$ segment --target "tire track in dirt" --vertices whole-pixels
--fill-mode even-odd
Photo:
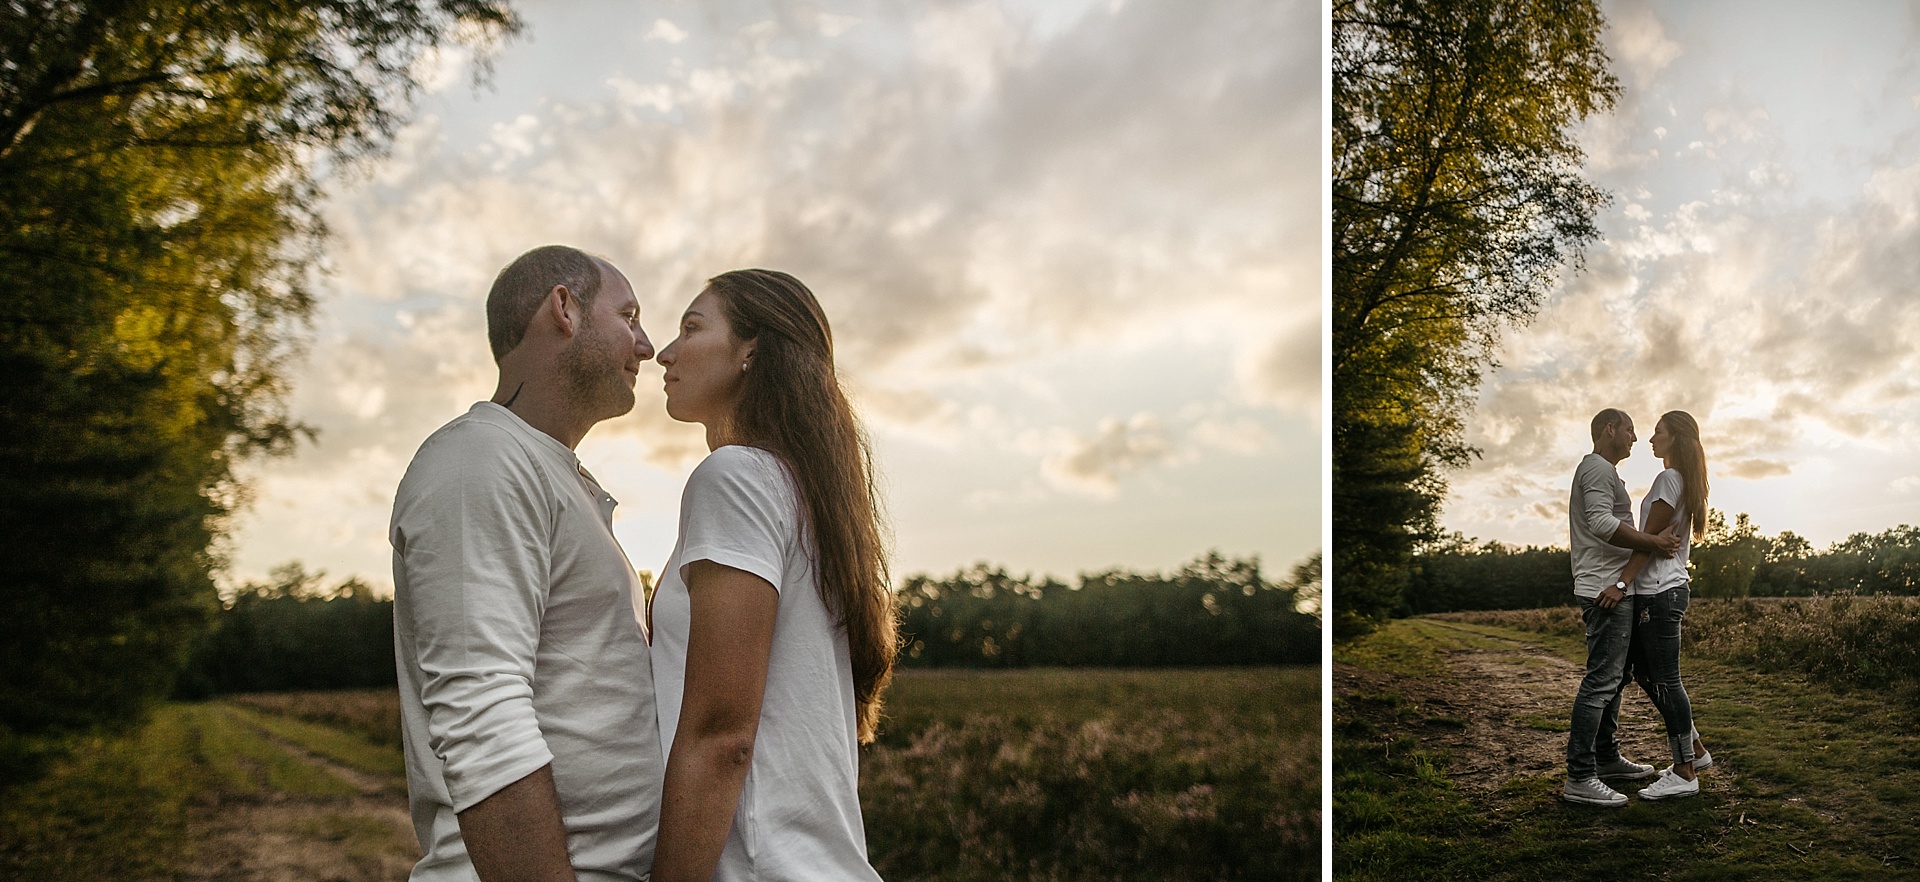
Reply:
[[[1434,619],[1420,622],[1461,636],[1472,646],[1451,646],[1437,650],[1453,678],[1410,678],[1336,663],[1335,692],[1342,695],[1393,693],[1399,695],[1424,722],[1416,734],[1425,748],[1443,750],[1451,756],[1444,770],[1459,791],[1481,802],[1494,801],[1506,782],[1519,777],[1550,776],[1557,784],[1564,779],[1568,718],[1584,669],[1535,642],[1496,635]],[[1659,768],[1670,763],[1663,719],[1639,686],[1629,683],[1619,716],[1623,756]],[[1717,765],[1701,775],[1702,793],[1732,794],[1731,778]],[[1614,788],[1630,795],[1652,781],[1608,781]]]
[[[193,862],[183,870],[184,877],[195,882],[398,882],[406,879],[419,854],[407,808],[405,779],[368,773],[344,765],[249,723],[251,730],[287,753],[351,785],[358,793],[345,796],[313,796],[273,793],[257,798],[224,798],[208,808],[194,824]]]

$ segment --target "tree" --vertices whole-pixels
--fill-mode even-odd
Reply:
[[[166,692],[217,605],[213,583],[226,517],[245,497],[234,467],[251,456],[286,452],[306,430],[285,411],[286,374],[313,304],[308,282],[325,236],[314,200],[324,169],[350,168],[384,149],[417,87],[412,73],[423,54],[456,39],[486,43],[520,26],[501,0],[18,0],[0,6],[0,343],[0,610],[0,765],[18,758],[22,738],[129,720]]]
[[[1771,543],[1761,535],[1746,513],[1739,513],[1733,526],[1729,527],[1722,511],[1710,508],[1707,529],[1702,539],[1689,550],[1690,585],[1694,595],[1700,597],[1746,597],[1751,596],[1756,574],[1766,560]]]
[[[196,698],[219,693],[380,687],[397,683],[393,641],[393,600],[376,598],[368,585],[353,577],[329,587],[323,584],[324,572],[308,572],[297,561],[273,569],[270,582],[243,584],[217,614],[218,626],[201,645],[177,685],[176,694]]]
[[[1437,512],[1445,493],[1444,473],[1476,455],[1463,441],[1463,424],[1502,328],[1529,320],[1561,272],[1597,234],[1591,218],[1609,197],[1581,176],[1582,153],[1571,131],[1580,120],[1610,108],[1618,91],[1599,40],[1603,19],[1593,0],[1336,0],[1332,16],[1332,406],[1335,635],[1348,640],[1399,605],[1415,544],[1435,538]]]

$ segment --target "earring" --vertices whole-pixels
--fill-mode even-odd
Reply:
[[[748,370],[748,364],[743,362],[742,367],[742,371],[744,372]]]

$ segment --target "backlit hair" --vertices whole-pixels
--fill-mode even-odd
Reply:
[[[808,534],[813,538],[819,595],[847,634],[856,697],[858,737],[866,744],[876,735],[882,700],[899,649],[894,598],[890,589],[870,445],[838,382],[833,361],[831,331],[822,309],[806,286],[789,274],[759,268],[727,272],[708,281],[736,338],[755,341],[750,370],[744,371],[741,395],[721,434],[726,442],[762,448],[783,459],[795,478]]]
[[[1668,412],[1660,417],[1657,426],[1664,426],[1670,438],[1666,457],[1681,474],[1684,484],[1683,498],[1694,539],[1704,539],[1708,517],[1707,506],[1709,492],[1708,467],[1697,422],[1690,414],[1677,410]]]
[[[486,307],[490,348],[496,363],[520,344],[534,315],[555,286],[564,286],[585,306],[591,306],[600,288],[602,277],[598,259],[578,249],[561,245],[548,245],[533,249],[521,255],[500,271],[490,290]]]

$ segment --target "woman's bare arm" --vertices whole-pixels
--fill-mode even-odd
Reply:
[[[702,559],[683,568],[691,605],[683,704],[667,765],[652,879],[656,882],[706,882],[712,877],[725,845],[751,761],[769,665],[779,595],[770,582],[746,571]]]

